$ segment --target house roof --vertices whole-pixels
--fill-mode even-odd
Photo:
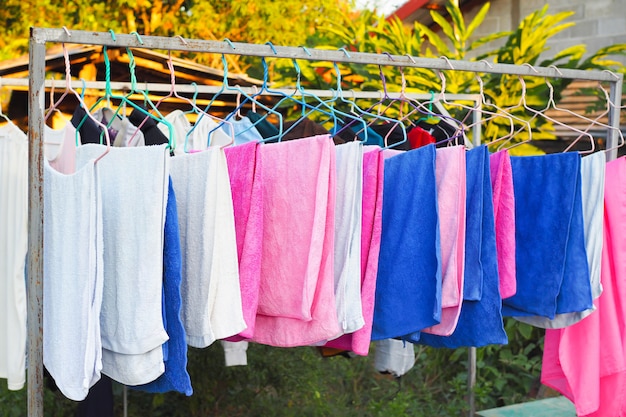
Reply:
[[[448,0],[408,0],[386,18],[390,19],[395,16],[405,23],[412,23],[417,21],[428,26],[432,25],[433,21],[430,15],[430,10],[436,10],[443,15],[448,16],[445,7]],[[464,8],[466,7],[470,7],[479,3],[483,3],[486,1],[468,0],[459,0],[459,6]]]

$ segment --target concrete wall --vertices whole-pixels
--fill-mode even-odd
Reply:
[[[580,44],[587,44],[587,52],[594,52],[603,47],[619,43],[626,43],[626,0],[492,0],[490,10],[482,26],[478,28],[476,36],[484,35],[498,31],[507,31],[517,27],[519,21],[532,12],[539,9],[549,3],[548,13],[552,14],[562,11],[572,11],[576,12],[566,22],[576,22],[576,25],[561,32],[553,37],[549,42],[550,50],[546,55],[552,56],[561,50],[570,46]],[[482,48],[480,52],[497,47],[497,42]],[[473,17],[480,7],[466,13],[466,17]],[[622,62],[626,62],[626,58],[621,58]]]

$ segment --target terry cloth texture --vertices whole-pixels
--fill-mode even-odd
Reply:
[[[247,328],[229,340],[234,341],[252,337],[254,333],[258,303],[261,268],[261,260],[263,241],[263,187],[262,164],[259,145],[254,142],[242,145],[226,148],[225,153],[227,159],[233,204],[239,266],[239,274],[243,312],[244,318]]]
[[[506,299],[516,294],[516,264],[515,231],[516,226],[515,215],[515,201],[510,154],[504,150],[490,155],[490,164],[496,231],[496,238],[501,298]]]
[[[337,336],[339,332],[335,305],[333,261],[334,247],[334,221],[336,182],[335,150],[330,136],[326,135],[292,141],[261,145],[261,155],[263,162],[263,188],[264,232],[260,296],[254,341],[265,344],[285,347],[314,344]]]
[[[528,157],[512,157],[516,212],[516,249],[517,291],[514,297],[504,300],[503,314],[511,316],[541,316],[553,319],[556,314],[583,311],[592,307],[592,301],[588,266],[585,249],[581,191],[580,156],[577,152]]]
[[[382,221],[382,231],[376,291],[372,336],[372,341],[408,335],[438,323],[441,318],[441,252],[439,237],[437,194],[435,172],[435,148],[433,144],[418,149],[397,154],[385,160]]]
[[[188,345],[199,348],[207,347],[216,340],[236,335],[246,328],[243,314],[238,266],[236,233],[231,190],[226,158],[223,150],[218,147],[211,147],[204,152],[177,155],[172,160],[171,174],[174,188],[177,198],[182,257],[182,280],[181,289],[183,304],[181,317],[185,328]]]
[[[168,353],[164,357],[165,372],[154,381],[146,385],[139,386],[135,388],[146,392],[159,393],[174,391],[190,396],[193,392],[189,375],[187,371],[187,345],[185,331],[180,317],[182,300],[180,288],[182,279],[182,259],[176,199],[171,179],[168,188],[168,199],[165,226],[165,235],[163,259],[164,277],[164,309],[166,328],[169,338],[165,345]]]
[[[96,169],[102,191],[103,209],[104,289],[101,314],[101,328],[103,349],[126,354],[142,354],[161,346],[168,338],[164,328],[162,316],[163,239],[169,168],[169,160],[165,145],[145,147],[111,148],[108,154],[97,163]],[[106,147],[102,145],[87,144],[77,148],[77,169],[81,168],[85,163],[102,155]],[[102,373],[108,373],[105,364]]]
[[[437,192],[442,263],[442,311],[440,323],[436,325],[423,330],[424,332],[443,336],[452,334],[457,324],[463,299],[466,214],[466,158],[464,145],[437,149],[436,154],[436,170]]]
[[[392,339],[386,339],[375,342],[375,357],[374,366],[377,371],[383,373],[391,373],[396,377],[400,377],[408,372],[414,365],[416,360],[414,346],[403,341]]]
[[[502,303],[499,291],[499,281],[496,248],[496,238],[489,163],[489,154],[486,147],[482,146],[467,152],[467,178],[475,182],[478,176],[481,183],[479,188],[475,183],[472,187],[468,186],[467,203],[467,225],[466,247],[475,246],[478,250],[467,250],[465,259],[466,265],[478,265],[479,268],[466,267],[465,272],[466,284],[469,278],[468,273],[481,275],[471,279],[475,282],[481,282],[481,297],[477,300],[470,300],[464,299],[457,326],[453,334],[447,337],[438,336],[422,333],[420,343],[436,347],[458,348],[464,346],[485,346],[491,344],[507,344],[507,336],[504,330],[501,311]],[[479,199],[473,198],[470,193],[479,192]],[[470,227],[470,223],[480,224],[480,228]]]
[[[60,390],[69,400],[80,401],[85,399],[90,389],[101,377],[102,361],[102,350],[100,326],[100,314],[103,290],[103,250],[102,199],[93,161],[88,161],[76,174],[64,175],[54,170],[46,160],[44,166],[44,249],[43,358],[44,364]]]
[[[606,163],[606,170],[604,204],[605,209],[601,274],[603,292],[595,302],[596,311],[574,325],[561,329],[550,329],[546,332],[541,381],[560,392],[574,403],[578,416],[609,417],[626,415],[626,354],[624,346],[626,335],[626,321],[624,316],[626,287],[626,264],[623,257],[626,252],[626,158],[622,158]]]
[[[384,171],[384,158],[380,148],[376,146],[366,146],[363,158],[363,195],[361,249],[361,302],[363,310],[364,326],[352,334],[347,334],[326,343],[328,347],[351,351],[359,355],[368,356],[371,338],[376,286],[376,279],[378,268],[378,261],[382,229],[382,214]]]

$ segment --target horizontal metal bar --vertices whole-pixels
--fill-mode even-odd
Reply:
[[[623,74],[614,74],[607,71],[590,71],[551,67],[533,67],[529,65],[518,65],[450,60],[446,58],[423,58],[404,55],[386,55],[374,53],[353,52],[344,50],[325,50],[310,48],[252,44],[233,42],[190,39],[179,37],[142,36],[123,34],[115,34],[115,39],[110,32],[98,32],[45,28],[33,28],[33,36],[41,42],[54,42],[154,49],[241,55],[248,56],[268,57],[349,63],[422,68],[437,70],[452,70],[525,76],[532,76],[614,82],[623,78]]]

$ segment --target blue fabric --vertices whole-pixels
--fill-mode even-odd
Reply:
[[[466,251],[466,258],[465,283],[468,279],[468,256],[477,257],[480,259],[471,259],[469,263],[482,266],[473,273],[481,274],[473,280],[481,283],[481,298],[477,300],[468,300],[464,298],[457,327],[452,335],[445,337],[423,333],[419,342],[430,346],[439,347],[456,348],[466,346],[472,346],[479,347],[491,344],[506,344],[508,340],[503,326],[502,311],[502,302],[499,290],[499,278],[496,245],[494,210],[489,164],[489,153],[485,146],[468,151],[467,179],[480,177],[480,193],[479,198],[469,198],[469,187],[467,213],[480,218],[480,228],[476,237],[475,231],[471,246],[480,247],[478,251]],[[471,235],[468,229],[467,244]]]
[[[348,128],[352,134],[356,134],[359,139],[364,142],[365,145],[375,145],[383,147],[384,145],[384,141],[382,136],[368,126],[367,129],[367,139],[364,132],[361,124],[355,122],[350,120]],[[330,133],[334,136],[338,134],[343,128],[344,130],[344,125],[336,125],[331,128]],[[339,134],[345,139],[345,135]]]
[[[167,344],[168,354],[165,363],[165,372],[154,381],[148,384],[137,386],[131,388],[153,393],[161,393],[171,391],[176,391],[190,396],[193,392],[189,375],[187,371],[187,348],[185,331],[180,316],[182,300],[180,290],[182,275],[182,261],[176,201],[171,179],[170,178],[164,235],[164,311],[167,321],[166,328],[169,338]]]
[[[439,323],[441,316],[441,251],[439,237],[437,198],[435,178],[435,149],[434,144],[406,152],[385,160],[382,220],[382,231],[374,309],[372,340],[400,337]]]
[[[530,157],[511,157],[515,198],[517,293],[504,301],[503,314],[511,316],[541,316],[553,319],[555,314],[582,311],[592,307],[592,301],[589,271],[584,243],[581,188],[580,157],[579,153],[567,153]]]
[[[481,253],[482,245],[483,222],[487,220],[485,214],[493,221],[493,208],[490,214],[485,213],[483,205],[485,177],[486,173],[490,177],[489,169],[489,165],[485,165],[485,158],[488,158],[488,150],[484,145],[466,152],[466,229],[463,300],[481,301],[483,282],[483,270]],[[494,203],[490,200],[492,208]]]

